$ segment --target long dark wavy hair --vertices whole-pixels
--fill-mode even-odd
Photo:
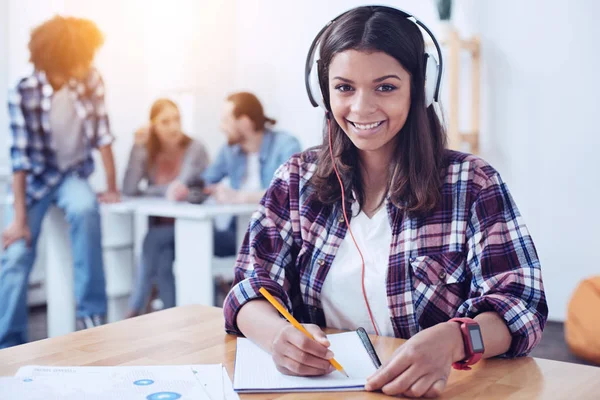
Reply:
[[[412,213],[425,213],[433,209],[440,199],[441,183],[440,173],[446,146],[446,134],[433,107],[425,107],[425,65],[423,36],[416,24],[388,7],[366,6],[354,9],[335,21],[324,34],[321,42],[319,78],[325,102],[329,109],[329,65],[336,54],[349,50],[365,52],[382,52],[396,59],[411,75],[411,104],[406,123],[394,139],[396,156],[390,161],[387,190],[394,205]],[[365,201],[364,185],[361,179],[358,150],[331,115],[332,150],[335,162],[344,184],[344,194],[349,197],[353,190],[361,207]],[[341,190],[335,174],[330,153],[327,123],[325,120],[322,145],[317,148],[317,170],[311,181],[315,188],[319,200],[327,205],[337,203],[341,198]]]

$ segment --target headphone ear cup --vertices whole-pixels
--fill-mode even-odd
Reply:
[[[316,104],[317,105],[326,111],[327,111],[324,102],[324,97],[322,92],[320,83],[319,76],[320,65],[319,60],[315,60],[315,61],[310,71],[309,80],[310,95]]]
[[[428,107],[434,102],[434,98],[436,91],[437,87],[437,83],[439,71],[439,65],[437,61],[434,56],[429,53],[425,53],[425,106]]]

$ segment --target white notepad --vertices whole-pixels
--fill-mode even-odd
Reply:
[[[356,331],[338,334],[328,335],[334,357],[342,366],[348,374],[349,379],[337,370],[326,376],[312,377],[300,377],[284,375],[278,371],[270,354],[263,350],[248,339],[238,337],[234,374],[234,389],[241,393],[292,392],[331,391],[354,391],[363,390],[367,378],[375,372],[376,368]]]

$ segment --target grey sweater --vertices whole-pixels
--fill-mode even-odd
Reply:
[[[168,184],[155,185],[152,172],[148,173],[147,165],[148,153],[146,147],[142,145],[134,145],[131,151],[128,164],[123,182],[122,193],[127,196],[145,195],[148,196],[165,196]],[[208,154],[204,146],[200,141],[192,140],[184,155],[179,176],[176,179],[187,185],[193,180],[201,177],[202,172],[205,170],[209,162]],[[139,184],[145,180],[147,184],[145,189],[141,190]]]

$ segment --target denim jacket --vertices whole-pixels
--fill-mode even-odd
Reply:
[[[285,133],[269,130],[265,130],[260,152],[260,171],[261,185],[263,189],[268,188],[276,170],[289,159],[292,155],[301,151],[299,141],[294,137]],[[230,184],[233,189],[239,190],[246,174],[247,166],[247,156],[240,145],[227,145],[222,148],[216,159],[203,173],[203,177],[207,184],[217,183],[226,177],[230,177]]]

